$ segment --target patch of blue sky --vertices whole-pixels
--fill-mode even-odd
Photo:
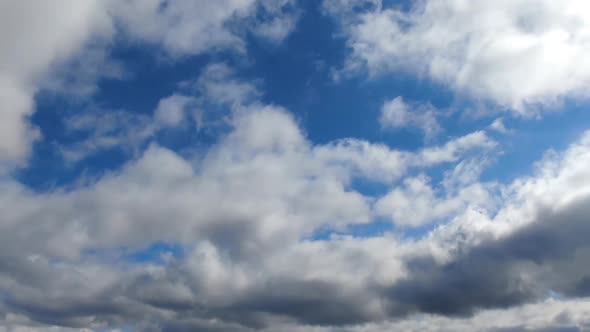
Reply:
[[[168,243],[164,242],[156,242],[145,248],[131,252],[125,255],[125,261],[136,263],[151,263],[158,262],[162,263],[166,257],[171,257],[177,259],[182,259],[185,255],[185,250],[183,246],[179,244]]]
[[[137,330],[130,326],[123,326],[121,327],[116,328],[118,329],[108,328],[103,328],[95,329],[94,332],[112,332],[113,330],[117,330],[123,332],[133,332]]]
[[[66,129],[64,119],[74,114],[84,113],[86,106],[68,103],[60,98],[50,98],[42,96],[37,98],[37,109],[31,119],[32,124],[38,127],[43,138],[34,144],[29,162],[24,168],[16,170],[15,177],[22,183],[37,191],[45,191],[73,185],[82,176],[95,177],[118,168],[128,160],[128,154],[119,149],[105,150],[90,156],[79,163],[69,163],[64,160],[60,150],[60,146],[78,142],[86,136],[86,132],[74,132]]]
[[[86,259],[101,262],[109,262],[113,263],[117,262],[137,264],[143,264],[147,263],[154,264],[165,264],[169,258],[180,260],[185,257],[186,248],[181,244],[162,241],[158,241],[142,247],[122,247],[111,249],[89,249],[85,250],[83,255]],[[58,259],[55,263],[61,263]]]
[[[435,229],[448,221],[444,220],[426,224],[415,227],[410,227],[396,226],[394,222],[385,218],[378,218],[368,223],[362,224],[351,224],[342,229],[335,229],[326,227],[318,229],[310,236],[304,240],[315,241],[326,241],[338,236],[351,236],[357,238],[368,238],[381,237],[390,234],[394,234],[398,237],[410,240],[418,240],[431,233]]]
[[[324,241],[329,240],[334,237],[343,236],[352,236],[356,238],[366,238],[379,237],[392,232],[395,229],[393,224],[389,221],[384,219],[377,219],[369,223],[361,224],[351,224],[341,229],[335,229],[327,227],[320,228],[313,232],[306,240],[313,241]]]
[[[566,101],[560,111],[546,112],[539,119],[531,119],[504,117],[504,122],[510,133],[495,135],[501,146],[503,154],[499,155],[495,166],[486,170],[482,175],[482,181],[497,181],[508,183],[519,177],[530,175],[534,170],[534,163],[542,159],[545,153],[550,149],[557,151],[564,151],[572,142],[577,141],[590,125],[590,112],[588,112],[588,103]]]

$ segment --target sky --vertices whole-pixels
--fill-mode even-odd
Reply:
[[[590,111],[590,3],[583,0],[143,0],[0,0],[0,332],[50,331],[119,332],[243,331],[314,332],[426,331],[537,332],[590,331]]]

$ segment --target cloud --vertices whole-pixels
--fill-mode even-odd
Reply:
[[[531,115],[537,113],[536,106],[551,106],[565,97],[586,98],[588,94],[586,87],[590,79],[590,68],[584,64],[583,59],[588,52],[590,18],[586,1],[570,0],[562,2],[522,0],[514,1],[472,1],[468,2],[452,0],[415,2],[408,9],[400,6],[387,7],[379,1],[326,1],[323,8],[342,20],[352,52],[349,65],[353,67],[365,66],[373,74],[389,71],[408,71],[419,76],[425,76],[446,85],[460,94],[488,101],[510,109],[519,114]]]
[[[154,117],[156,122],[165,127],[175,127],[181,124],[185,118],[185,108],[196,101],[194,98],[176,94],[174,94],[159,101],[157,108],[156,108]]]
[[[138,152],[144,143],[155,134],[158,128],[151,118],[145,115],[122,111],[109,111],[96,108],[91,108],[85,112],[74,115],[64,120],[64,126],[68,135],[75,138],[69,143],[60,144],[57,148],[65,161],[70,163],[77,162],[97,153],[107,151],[114,149],[121,149],[124,151]]]
[[[415,127],[421,129],[424,133],[427,139],[431,138],[441,131],[441,128],[436,118],[436,109],[432,106],[428,104],[420,104],[408,105],[402,97],[397,97],[384,103],[381,110],[380,123],[382,128],[394,128]]]
[[[280,42],[293,31],[297,18],[294,9],[288,10],[294,6],[294,1],[286,0],[273,2],[262,0],[252,0],[190,1],[185,0],[170,2],[162,0],[139,1],[135,0],[109,1],[110,10],[112,14],[122,25],[124,31],[129,37],[162,46],[164,50],[173,56],[201,53],[218,49],[228,48],[243,52],[246,47],[243,39],[244,35],[242,28],[250,30],[256,35],[270,40],[274,42]],[[260,11],[267,15],[257,16]],[[257,17],[270,17],[265,19]]]
[[[587,207],[590,197],[586,185],[589,179],[588,172],[578,166],[588,158],[588,132],[563,155],[552,154],[538,166],[538,176],[516,180],[510,187],[513,197],[485,226],[486,222],[479,226],[480,238],[477,242],[459,249],[456,258],[443,262],[433,257],[418,257],[407,262],[410,272],[406,279],[393,286],[391,290],[392,298],[399,303],[401,311],[406,310],[449,315],[465,315],[487,308],[501,308],[539,300],[554,292],[574,298],[587,296],[585,285],[586,277],[590,272],[582,262],[587,259],[589,249],[582,235],[587,233]],[[463,238],[471,238],[468,233],[457,233]],[[466,224],[477,221],[465,219]]]
[[[497,144],[482,131],[479,131],[451,139],[442,145],[438,146],[429,146],[414,152],[394,150],[382,144],[372,144],[366,141],[355,139],[341,139],[323,146],[318,146],[314,152],[321,159],[336,167],[340,166],[354,170],[356,175],[379,182],[388,183],[395,182],[412,169],[428,168],[433,166],[457,161],[471,153],[493,149]]]
[[[502,118],[497,118],[499,119],[495,119],[489,127],[490,129],[495,131],[501,133],[505,134],[510,132],[510,130],[506,127]]]
[[[272,21],[263,23],[257,26],[254,30],[255,34],[269,40],[274,41],[281,41],[287,37],[294,29],[297,22],[297,17],[293,16],[286,16],[273,19]]]
[[[276,1],[264,0],[260,3],[263,10],[273,18],[259,22],[252,27],[252,30],[255,35],[275,43],[283,41],[291,32],[295,30],[300,14],[295,5],[296,1],[292,0],[284,0]]]
[[[261,94],[254,82],[247,82],[235,77],[235,71],[224,63],[214,63],[205,67],[199,78],[194,82],[194,86],[209,103],[213,103],[230,106],[248,104],[256,101]]]
[[[174,55],[191,54],[196,54],[216,48],[244,48],[243,41],[226,27],[226,23],[234,17],[245,17],[253,10],[256,3],[256,0],[233,0],[211,1],[177,1],[170,3],[161,0],[143,1],[131,0],[127,1],[108,1],[112,13],[123,26],[123,30],[132,38],[162,45],[163,49]]]
[[[540,209],[538,218],[531,224],[502,239],[483,243],[449,263],[440,266],[434,262],[418,259],[409,262],[410,269],[414,270],[405,281],[401,281],[392,288],[392,297],[404,306],[424,312],[448,315],[463,315],[473,313],[476,309],[508,307],[545,298],[550,291],[575,297],[584,297],[588,295],[584,289],[584,279],[590,272],[587,268],[580,265],[587,257],[588,248],[580,234],[585,234],[588,230],[586,225],[588,212],[586,208],[588,197],[581,197],[580,202],[564,207],[562,211],[550,212]]]
[[[376,204],[376,210],[379,215],[391,218],[393,223],[398,226],[415,227],[442,220],[446,217],[456,216],[466,209],[470,208],[472,209],[493,210],[492,199],[489,190],[485,186],[478,183],[463,187],[456,193],[449,191],[445,192],[446,197],[439,197],[430,184],[430,179],[425,176],[418,176],[420,177],[407,178],[403,181],[403,185],[390,191],[387,195],[379,199]]]
[[[488,137],[488,135],[483,131],[478,131],[450,140],[441,146],[429,147],[422,150],[417,158],[418,159],[417,163],[425,165],[434,165],[440,163],[457,161],[469,151],[475,149],[492,149],[496,147],[497,143]]]

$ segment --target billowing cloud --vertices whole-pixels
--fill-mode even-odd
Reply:
[[[426,76],[449,87],[460,94],[492,102],[520,113],[530,115],[538,105],[545,106],[554,104],[564,97],[587,97],[590,69],[583,60],[589,52],[588,45],[590,38],[590,20],[588,4],[582,0],[570,0],[561,2],[528,0],[508,1],[417,1],[407,6],[384,6],[381,1],[359,0],[354,1],[328,0],[323,3],[326,11],[340,18],[348,37],[348,44],[352,50],[349,66],[364,66],[373,74],[389,71],[408,71],[422,77]]]

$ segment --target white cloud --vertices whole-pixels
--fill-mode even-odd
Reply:
[[[254,83],[246,82],[235,77],[235,73],[230,67],[223,63],[215,63],[207,66],[194,84],[195,86],[208,102],[225,105],[232,106],[240,105],[250,103],[256,100],[261,94]]]
[[[260,24],[255,27],[254,32],[257,35],[272,41],[281,41],[287,37],[294,29],[297,22],[297,17],[293,16],[282,17],[276,18],[271,21]]]
[[[432,165],[440,163],[451,162],[459,160],[463,155],[474,149],[482,149],[486,150],[495,148],[497,144],[494,140],[490,139],[484,131],[478,131],[450,140],[442,146],[436,147],[429,147],[422,150],[419,154],[418,161],[414,162],[425,165]]]
[[[186,116],[186,112],[185,108],[190,104],[195,102],[195,99],[191,97],[175,94],[174,94],[159,101],[157,108],[156,108],[154,117],[156,122],[165,127],[174,127],[178,126],[182,123]]]
[[[59,151],[66,162],[76,162],[96,153],[106,151],[113,149],[122,149],[125,151],[138,152],[142,144],[151,137],[157,131],[158,127],[149,116],[122,111],[117,111],[96,109],[92,109],[83,113],[72,116],[64,121],[64,125],[69,134],[81,135],[85,136],[70,144],[64,144],[58,147]]]
[[[213,1],[207,0],[191,1],[183,0],[171,2],[161,0],[137,1],[139,0],[109,1],[110,11],[122,24],[126,32],[132,37],[160,45],[172,55],[196,54],[222,48],[228,48],[243,52],[246,47],[243,39],[244,33],[243,29],[251,30],[257,35],[275,42],[281,42],[295,27],[297,16],[284,8],[288,6],[293,6],[294,1],[286,0],[273,2],[262,0],[223,0]],[[264,10],[270,16],[268,20],[256,19],[256,11]],[[233,23],[236,27],[232,28]]]
[[[139,1],[134,0],[126,1],[109,1],[110,11],[123,25],[126,32],[134,38],[138,38],[150,42],[160,44],[167,51],[173,54],[196,54],[216,48],[235,48],[239,49],[244,47],[242,40],[234,34],[225,26],[226,22],[235,17],[246,17],[254,8],[257,0],[183,1],[168,2],[160,0]]]
[[[590,80],[590,68],[584,60],[589,51],[590,21],[588,2],[581,0],[570,0],[558,2],[547,0],[538,1],[534,0],[470,1],[455,0],[414,2],[409,10],[386,8],[380,4],[367,6],[371,1],[327,1],[325,7],[332,13],[342,17],[352,50],[351,66],[365,65],[373,74],[385,71],[410,71],[420,76],[425,75],[448,86],[459,93],[493,102],[512,109],[517,113],[531,115],[537,105],[552,105],[563,97],[588,97],[587,86]],[[355,13],[351,9],[354,5],[370,9]]]
[[[296,0],[261,0],[261,6],[266,12],[274,14],[272,18],[255,24],[252,28],[253,33],[258,36],[273,42],[282,42],[296,27],[300,12],[295,8]]]
[[[499,119],[495,119],[489,127],[491,129],[500,133],[504,133],[502,134],[508,133],[511,131],[507,128],[506,127],[502,118],[497,118]]]
[[[314,151],[318,158],[338,169],[342,169],[346,177],[350,177],[349,171],[353,170],[355,175],[379,182],[390,183],[397,181],[411,169],[426,168],[441,164],[455,162],[471,153],[479,151],[486,151],[495,147],[496,143],[483,132],[479,131],[464,136],[452,139],[440,146],[428,146],[420,150],[413,152],[394,150],[382,144],[372,144],[364,140],[352,139],[342,139],[323,146],[318,146]]]
[[[447,192],[441,197],[430,184],[430,179],[424,176],[412,178],[408,178],[404,180],[403,185],[390,191],[387,195],[379,199],[376,204],[376,211],[378,215],[391,218],[392,222],[396,225],[404,227],[416,227],[442,220],[449,217],[454,217],[463,213],[468,209],[486,210],[490,210],[492,198],[486,187],[477,183],[460,188],[457,193]]]
[[[423,131],[427,139],[434,137],[437,133],[441,131],[441,128],[436,118],[436,109],[428,104],[407,104],[402,97],[397,97],[384,103],[381,110],[380,123],[383,128],[393,128],[416,127]]]

